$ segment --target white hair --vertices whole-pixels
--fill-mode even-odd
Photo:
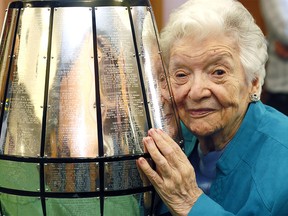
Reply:
[[[259,92],[261,92],[261,86],[263,85],[266,72],[265,71],[265,65],[268,57],[267,50],[267,44],[264,36],[260,28],[256,24],[252,16],[242,4],[235,0],[189,0],[171,14],[168,22],[165,28],[162,30],[160,40],[164,60],[166,64],[169,62],[171,48],[172,48],[175,42],[184,37],[189,36],[193,37],[196,39],[203,39],[209,35],[222,32],[236,39],[240,53],[240,60],[245,71],[247,80],[250,82],[258,78],[260,82],[260,87]]]

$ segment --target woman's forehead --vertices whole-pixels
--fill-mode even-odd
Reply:
[[[171,50],[170,51],[170,59],[173,58],[177,57],[178,55],[193,59],[208,57],[223,56],[232,57],[236,54],[238,54],[238,50],[236,42],[232,39],[228,37],[214,38],[216,37],[210,37],[200,41],[190,37],[186,37],[179,40],[173,45]]]

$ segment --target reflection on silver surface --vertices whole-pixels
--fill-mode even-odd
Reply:
[[[131,160],[129,161],[121,161],[109,162],[105,163],[105,180],[104,187],[106,191],[124,190],[126,189],[133,188],[137,188],[145,186],[149,186],[147,185],[143,185],[143,184],[136,166],[136,162],[135,160]]]
[[[148,129],[146,113],[144,108],[142,91],[140,81],[139,74],[133,41],[130,21],[128,11],[126,7],[98,7],[96,11],[97,45],[100,84],[101,98],[101,103],[103,116],[102,120],[104,140],[110,140],[104,143],[105,154],[108,156],[112,155],[135,154],[143,152],[142,139]]]
[[[179,140],[178,135],[177,115],[176,115],[171,98],[167,80],[161,58],[158,44],[157,39],[157,33],[154,28],[153,23],[151,11],[151,7],[133,7],[131,8],[134,27],[137,41],[137,45],[141,62],[142,72],[144,76],[145,82],[146,92],[149,108],[152,123],[152,127],[157,128],[161,128],[176,140]]]
[[[5,23],[6,23],[2,32],[1,38],[0,57],[0,120],[2,112],[1,111],[3,106],[5,102],[4,101],[6,83],[8,78],[9,62],[12,49],[13,39],[12,35],[15,33],[17,16],[18,9],[8,9],[6,13]]]
[[[49,163],[45,165],[44,175],[45,177],[45,190],[51,192],[88,192],[99,191],[100,186],[99,173],[99,167],[98,163]]]
[[[13,69],[9,78],[9,85],[6,98],[5,111],[3,117],[0,144],[0,152],[5,154],[14,155],[36,157],[40,153],[42,119],[43,113],[44,89],[45,83],[47,55],[50,12],[48,8],[24,8],[21,12],[14,53],[14,59],[12,65]]]
[[[49,157],[94,157],[98,156],[98,149],[97,126],[95,102],[95,83],[93,45],[92,28],[92,17],[91,8],[55,8],[54,15],[50,72],[49,77],[48,108],[47,118],[46,133],[45,154]]]
[[[45,156],[53,158],[70,157],[88,157],[93,158],[99,156],[99,145],[103,145],[103,156],[110,156],[143,153],[142,139],[146,134],[149,127],[146,113],[149,113],[152,127],[162,128],[174,137],[177,132],[176,120],[160,56],[151,13],[148,7],[131,7],[132,18],[137,44],[137,51],[134,46],[130,20],[127,7],[95,7],[96,38],[93,38],[92,17],[92,9],[87,7],[54,8],[51,44],[51,55],[46,69],[48,46],[50,8],[22,8],[15,49],[14,69],[11,73],[2,127],[0,149],[5,154],[25,156],[38,156],[40,152],[46,71],[49,71],[48,77],[47,114],[45,130]],[[98,128],[96,102],[96,87],[98,83],[95,78],[93,39],[96,40],[99,81],[103,140],[99,142],[97,132]],[[147,111],[144,106],[143,89],[148,102]],[[145,87],[142,86],[140,74],[142,71]],[[137,63],[137,54],[141,62],[139,67]],[[30,55],[24,55],[31,49]]]

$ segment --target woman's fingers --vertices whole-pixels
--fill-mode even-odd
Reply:
[[[143,140],[144,145],[146,149],[149,153],[152,159],[156,165],[158,174],[159,174],[160,178],[169,176],[170,172],[169,171],[169,165],[166,158],[165,157],[159,150],[154,141],[151,137],[145,137]]]
[[[161,185],[163,181],[162,179],[155,170],[152,169],[152,168],[145,158],[141,157],[136,161],[137,165],[147,177],[151,183],[155,186],[156,185]]]
[[[160,129],[150,129],[148,133],[149,136],[154,140],[153,143],[155,143],[157,148],[161,153],[170,166],[175,167],[176,169],[183,165],[183,163],[187,163],[189,161],[188,160],[185,154],[177,143],[167,134]],[[146,148],[148,147],[145,144]],[[155,159],[152,156],[153,160]],[[165,162],[159,161],[163,163]]]
[[[183,155],[185,155],[178,144],[166,133],[164,132],[160,129],[151,129],[148,131],[148,135],[153,138],[157,146],[161,151],[164,155],[172,153],[170,152],[172,151],[178,151]],[[171,147],[173,149],[170,149]],[[169,146],[170,148],[168,148]]]
[[[163,180],[164,178],[168,179],[178,170],[186,169],[184,168],[191,165],[186,156],[176,142],[166,134],[162,131],[157,129],[151,129],[148,133],[150,137],[144,137],[143,142],[145,149],[150,155],[152,159],[156,165],[156,173],[154,173],[155,171],[150,170],[151,167],[146,166],[146,172],[143,169],[143,167],[141,167],[145,174],[148,176],[149,180],[151,180],[150,178],[156,179],[156,174]],[[153,176],[149,177],[152,173]]]
[[[202,192],[197,186],[194,169],[185,155],[177,143],[165,133],[161,130],[157,129],[150,129],[148,133],[149,136],[144,138],[143,142],[145,149],[150,155],[156,166],[156,170],[154,170],[144,158],[139,158],[137,161],[137,165],[148,178],[161,198],[173,213],[177,214],[183,212],[187,212],[193,205]]]

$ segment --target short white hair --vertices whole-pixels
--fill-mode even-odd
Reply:
[[[237,41],[240,52],[240,60],[245,71],[247,80],[251,82],[256,79],[259,79],[260,87],[259,91],[261,92],[266,72],[265,71],[265,65],[268,57],[267,50],[267,44],[265,37],[252,16],[242,4],[235,0],[189,0],[172,13],[167,24],[163,29],[161,33],[160,40],[161,48],[163,52],[163,57],[166,64],[169,63],[171,49],[176,41],[184,37],[189,36],[193,37],[196,39],[203,39],[208,36],[215,33],[216,28],[218,33],[220,32],[230,35]]]

